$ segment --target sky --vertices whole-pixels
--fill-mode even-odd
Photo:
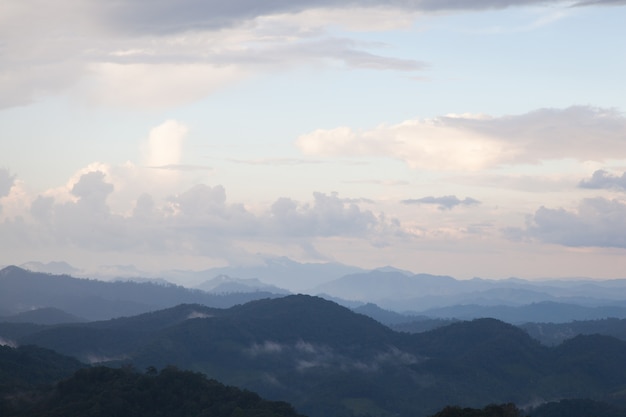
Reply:
[[[460,278],[626,277],[626,49],[626,1],[494,0],[370,0],[366,1],[292,0],[254,1],[146,0],[0,0],[0,265],[64,261],[87,273],[133,267],[144,273],[262,264],[266,258],[285,256],[300,262],[336,262],[367,268],[389,265],[419,273],[445,274]]]

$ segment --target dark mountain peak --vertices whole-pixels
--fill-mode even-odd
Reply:
[[[371,318],[353,311],[334,302],[315,296],[298,294],[278,298],[258,300],[231,308],[229,312],[235,320],[239,322],[254,323],[254,327],[259,328],[271,329],[271,333],[276,337],[285,337],[289,339],[313,339],[332,344],[350,344],[359,343],[365,340],[377,340],[377,343],[385,343],[392,339],[394,334],[392,330]]]
[[[27,270],[14,265],[9,265],[0,270],[0,277],[13,276],[11,275],[28,273],[31,271],[27,271]]]
[[[83,322],[87,320],[72,314],[70,314],[60,309],[51,307],[46,307],[27,311],[6,317],[2,317],[2,321],[17,323],[30,323],[46,325],[73,323]]]
[[[616,352],[621,352],[626,358],[626,342],[618,339],[612,336],[596,334],[585,335],[580,334],[570,339],[565,341],[557,347],[557,352],[561,353],[592,352],[598,354],[609,351]]]
[[[507,351],[529,349],[533,350],[541,348],[540,344],[520,328],[493,318],[483,318],[470,321],[458,322],[417,335],[418,340],[422,341],[427,352],[457,355],[465,355],[471,352],[483,351],[487,352],[494,349],[503,349]]]
[[[262,299],[253,301],[242,305],[233,307],[233,313],[240,316],[243,315],[251,317],[273,319],[281,317],[292,317],[309,318],[321,320],[327,320],[335,319],[339,316],[354,316],[355,314],[351,310],[336,303],[317,296],[313,296],[301,294],[284,296],[283,297]]]
[[[173,307],[154,311],[128,317],[121,317],[95,323],[99,327],[122,328],[136,328],[141,331],[161,329],[192,319],[213,317],[224,313],[223,309],[214,308],[199,304],[181,304]]]

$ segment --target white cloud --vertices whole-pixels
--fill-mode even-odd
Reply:
[[[211,3],[191,2],[187,5],[165,1],[155,3],[122,1],[114,4],[93,1],[81,2],[62,0],[53,4],[35,0],[37,4],[10,2],[0,17],[0,37],[4,40],[0,55],[4,65],[0,71],[0,107],[23,105],[48,95],[70,90],[74,97],[99,105],[149,108],[164,108],[196,101],[221,89],[256,74],[312,64],[325,66],[339,62],[348,67],[413,71],[422,69],[424,65],[414,60],[376,55],[371,49],[381,49],[382,44],[357,42],[347,38],[335,39],[327,31],[328,26],[336,24],[352,27],[365,27],[377,18],[381,26],[392,28],[394,21],[407,25],[407,14],[400,10],[359,8],[337,12],[314,4],[295,5],[288,3],[250,8],[247,4],[233,4],[226,7],[218,7]]]
[[[337,28],[345,32],[406,30],[419,15],[443,12],[500,9],[507,7],[550,4],[566,7],[572,3],[567,0],[501,1],[497,0],[451,1],[418,0],[407,2],[394,0],[354,3],[311,0],[262,2],[251,8],[248,1],[237,0],[222,4],[192,0],[131,1],[61,0],[52,3],[40,0],[24,2],[10,0],[3,2],[3,12],[0,16],[0,37],[3,41],[0,57],[3,63],[0,73],[0,107],[23,105],[47,95],[57,94],[72,88],[79,96],[100,104],[148,107],[174,106],[197,100],[224,86],[256,74],[310,64],[324,65],[340,63],[347,67],[415,71],[424,70],[425,64],[415,59],[379,55],[371,51],[380,49],[385,44],[356,42],[348,37],[338,39],[330,33]],[[623,3],[607,1],[581,2],[586,5],[619,5]]]
[[[21,247],[54,248],[58,252],[75,248],[94,253],[99,252],[132,254],[181,255],[225,261],[247,256],[271,245],[278,249],[299,247],[312,253],[316,251],[312,243],[317,239],[347,237],[374,243],[387,236],[401,233],[400,221],[360,208],[360,200],[340,198],[337,194],[314,193],[312,201],[298,201],[287,198],[278,199],[272,204],[252,212],[242,204],[228,202],[225,187],[200,184],[189,187],[182,181],[175,182],[156,193],[146,192],[147,189],[163,186],[162,179],[144,175],[146,171],[131,165],[116,168],[94,163],[78,172],[66,185],[37,196],[23,195],[20,200],[25,207],[21,210],[13,209],[0,220],[0,230],[15,251]],[[178,149],[185,129],[175,123],[165,123],[151,133],[152,150]],[[164,162],[160,153],[155,151],[148,159],[154,163]],[[167,190],[173,190],[180,187],[186,187],[185,191],[162,195]],[[179,159],[172,151],[167,158]],[[174,136],[174,146],[168,141]]]
[[[11,175],[9,171],[5,169],[0,169],[0,198],[8,195],[15,182],[15,175]]]
[[[462,170],[473,171],[506,165],[525,164],[535,164],[545,160],[574,159],[582,161],[598,161],[626,158],[626,118],[615,110],[580,106],[563,109],[542,109],[520,115],[499,117],[456,115],[427,120],[408,120],[396,125],[382,125],[370,130],[356,131],[347,127],[315,131],[298,138],[296,144],[303,153],[311,155],[330,156],[382,156],[405,161],[411,168],[438,170]]]
[[[604,170],[596,170],[592,175],[591,179],[582,180],[579,184],[580,188],[597,189],[609,189],[626,190],[626,172],[623,172],[621,176],[615,175],[608,172]]]
[[[573,210],[568,210],[561,208],[555,209],[543,207],[539,208],[529,220],[525,229],[511,229],[507,231],[508,237],[531,238],[544,242],[574,247],[603,247],[626,248],[626,203],[617,199],[610,200],[603,198],[591,198],[582,200],[577,208]]]
[[[149,167],[161,167],[179,164],[181,162],[184,139],[188,132],[188,128],[185,125],[174,120],[169,120],[152,129],[147,140],[143,145],[142,160],[143,164]]]

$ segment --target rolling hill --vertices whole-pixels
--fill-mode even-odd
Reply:
[[[484,319],[457,323],[418,334],[398,333],[370,318],[318,297],[296,295],[279,298],[258,300],[224,309],[210,308],[198,305],[185,305],[139,316],[99,322],[56,326],[33,327],[16,340],[20,343],[36,344],[81,358],[100,359],[111,365],[132,364],[140,369],[170,365],[201,372],[224,383],[250,389],[269,399],[287,401],[310,417],[371,415],[427,416],[450,404],[479,408],[490,403],[514,402],[522,404],[551,399],[592,397],[596,400],[621,402],[626,384],[626,343],[611,337],[590,336],[556,347],[542,345],[519,328],[494,319]]]

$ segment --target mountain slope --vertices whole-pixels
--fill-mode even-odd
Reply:
[[[190,417],[204,416],[219,417],[248,416],[298,417],[299,416],[289,404],[282,402],[272,402],[261,399],[257,394],[224,385],[214,380],[210,380],[200,374],[168,368],[158,373],[154,369],[145,374],[140,374],[127,368],[115,369],[103,367],[79,370],[71,377],[61,382],[48,394],[22,401],[21,404],[10,404],[4,405],[6,415],[17,417],[37,416],[41,417],[126,416],[141,417],[145,416]]]
[[[140,369],[151,366],[162,367],[169,364],[205,373],[212,378],[258,392],[266,398],[286,400],[311,417],[372,415],[427,416],[449,404],[478,407],[491,403],[514,402],[524,404],[541,398],[545,400],[592,394],[596,399],[608,399],[626,386],[626,375],[620,372],[626,365],[626,343],[612,338],[581,339],[558,348],[551,348],[540,344],[521,329],[494,319],[484,319],[455,324],[419,334],[397,333],[372,319],[318,297],[295,295],[281,298],[259,300],[222,310],[193,305],[187,305],[149,314],[103,322],[49,327],[17,340],[80,354],[96,351],[103,357],[119,357],[110,364],[131,363]],[[572,377],[584,382],[578,385],[571,382]]]

